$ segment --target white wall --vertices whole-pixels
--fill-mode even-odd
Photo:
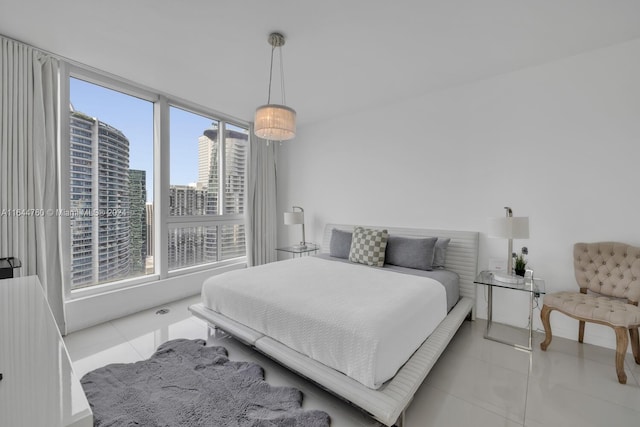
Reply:
[[[280,146],[278,162],[278,205],[280,213],[295,204],[305,208],[308,241],[320,241],[325,222],[470,230],[481,231],[479,268],[487,268],[488,257],[506,257],[506,241],[486,237],[488,217],[504,216],[504,206],[511,206],[516,216],[530,216],[530,240],[513,241],[515,249],[528,245],[530,265],[538,276],[545,278],[548,290],[577,289],[573,275],[572,246],[577,241],[620,241],[640,246],[640,46],[637,40],[437,93],[419,96],[394,104],[300,128],[297,138]],[[493,318],[520,326],[527,325],[527,296],[509,292],[497,296]],[[588,324],[584,341],[614,347],[615,340],[611,328]],[[551,319],[555,335],[577,339],[577,322],[554,312]],[[279,244],[287,244],[299,240],[300,229],[279,225]],[[486,318],[486,301],[479,291],[478,315]],[[534,311],[535,326],[541,329],[538,310]]]

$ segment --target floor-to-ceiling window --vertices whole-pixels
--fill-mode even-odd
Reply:
[[[171,143],[170,164],[170,200],[168,236],[168,270],[175,270],[190,266],[216,262],[245,255],[245,241],[244,216],[246,163],[248,144],[248,129],[215,118],[194,113],[171,105],[170,110],[170,137]]]
[[[147,246],[153,235],[152,222],[147,219],[147,204],[153,205],[153,102],[75,78],[69,78],[69,104],[69,180],[70,272],[71,288],[75,289],[154,273],[153,254]]]
[[[71,67],[66,79],[69,107],[61,117],[68,122],[68,133],[63,132],[60,152],[69,154],[64,163],[63,186],[68,189],[68,197],[63,197],[61,213],[68,239],[68,292],[93,292],[135,285],[244,259],[246,254],[244,214],[249,125],[201,108],[85,70]]]

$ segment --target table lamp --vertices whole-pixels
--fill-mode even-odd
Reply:
[[[499,280],[510,282],[514,282],[520,280],[513,275],[513,260],[512,256],[513,250],[513,239],[525,239],[529,238],[529,217],[513,217],[513,213],[511,207],[505,207],[506,212],[506,216],[501,218],[491,218],[489,222],[489,237],[505,238],[508,239],[508,243],[507,276],[501,275],[495,276]]]
[[[288,212],[284,212],[284,225],[293,225],[302,224],[302,240],[299,245],[292,246],[296,249],[306,249],[307,247],[305,239],[304,213],[303,208],[297,206],[293,206],[292,211]],[[299,209],[299,212],[294,210]]]

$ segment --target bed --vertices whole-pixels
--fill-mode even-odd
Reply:
[[[474,318],[475,290],[473,282],[477,269],[478,233],[474,232],[382,227],[368,227],[388,230],[390,236],[451,238],[446,252],[445,269],[457,276],[457,290],[453,301],[448,287],[424,274],[358,265],[328,256],[333,230],[353,231],[354,225],[326,224],[320,255],[289,260],[216,276],[204,282],[202,302],[189,307],[194,315],[223,330],[294,371],[363,410],[387,426],[402,425],[404,411],[422,382],[465,318]],[[349,288],[358,288],[361,279],[366,282],[367,292],[350,295],[340,278],[348,279]],[[286,284],[282,277],[296,277],[298,292]],[[382,303],[392,295],[400,295],[399,306]],[[324,319],[340,319],[322,331]],[[244,289],[244,283],[253,281],[260,286]],[[430,305],[418,305],[416,301],[438,301]],[[292,307],[304,307],[302,317]],[[328,295],[334,299],[329,305],[322,298]],[[393,282],[393,292],[389,293],[388,282]]]

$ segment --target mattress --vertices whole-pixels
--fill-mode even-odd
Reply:
[[[386,264],[382,267],[370,267],[373,268],[380,268],[401,273],[432,278],[439,282],[445,287],[447,303],[447,313],[453,308],[460,298],[460,292],[459,288],[460,278],[458,274],[452,271],[443,269],[426,270],[422,270]],[[348,259],[344,259],[330,256],[328,253],[321,253],[314,256],[338,262],[351,263]]]
[[[336,370],[343,373],[370,388],[378,388],[393,376],[446,316],[446,294],[444,286],[434,279],[379,269],[351,263],[343,263],[317,257],[303,257],[230,272],[207,279],[203,285],[202,298],[204,306],[278,341],[292,349]]]

